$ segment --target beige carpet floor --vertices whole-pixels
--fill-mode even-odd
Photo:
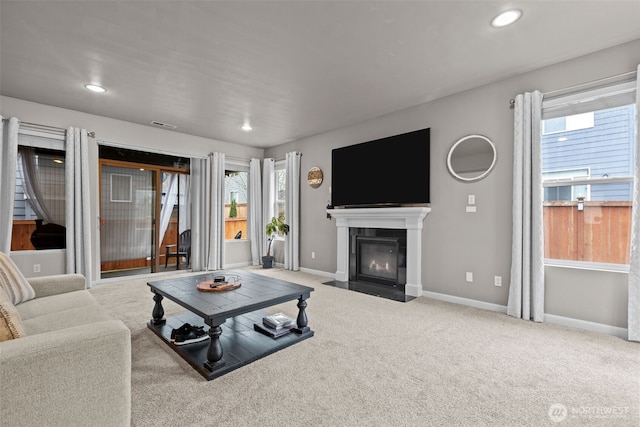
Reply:
[[[640,426],[640,345],[612,336],[553,325],[518,320],[502,314],[424,298],[402,303],[324,285],[328,278],[297,272],[249,267],[252,271],[316,288],[308,302],[309,324],[316,336],[208,382],[145,327],[154,304],[145,279],[133,278],[99,285],[90,292],[132,330],[132,425],[137,426],[558,426]],[[294,301],[271,308],[295,317],[298,312]],[[165,299],[165,314],[169,316],[184,310]]]

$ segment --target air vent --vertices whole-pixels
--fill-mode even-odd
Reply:
[[[165,123],[157,121],[151,121],[151,124],[157,126],[166,128],[174,130],[177,129],[177,126],[175,125]]]

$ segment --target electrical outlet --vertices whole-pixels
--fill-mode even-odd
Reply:
[[[469,282],[473,282],[473,273],[471,272],[466,272],[466,281]]]
[[[33,272],[36,273],[40,273],[41,271],[41,265],[39,264],[33,264]]]
[[[316,252],[312,252],[311,254],[311,258],[314,259],[315,259],[316,254],[314,253]]]
[[[476,202],[475,195],[468,195],[468,205],[475,205]]]
[[[501,287],[502,285],[502,277],[500,276],[494,276],[494,285],[498,287]]]

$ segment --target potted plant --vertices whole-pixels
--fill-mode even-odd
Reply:
[[[289,225],[285,223],[285,219],[283,213],[277,217],[272,217],[271,221],[266,224],[265,229],[266,233],[268,237],[268,246],[266,256],[262,256],[263,268],[271,268],[273,264],[274,257],[270,255],[271,246],[273,241],[277,235],[287,235],[289,231]]]

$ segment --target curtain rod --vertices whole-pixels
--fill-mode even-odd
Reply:
[[[596,84],[612,80],[619,79],[629,76],[635,76],[637,73],[637,71],[630,71],[619,74],[598,79],[591,81],[585,82],[572,86],[543,93],[543,97],[547,97],[551,95],[566,92],[572,91],[586,86],[590,86]],[[512,110],[515,104],[515,99],[509,99],[509,105]]]
[[[20,124],[29,127],[40,130],[45,130],[62,133],[66,133],[66,129],[53,126],[33,123],[20,121]],[[87,133],[89,137],[95,138],[95,132],[92,131],[88,131]]]

